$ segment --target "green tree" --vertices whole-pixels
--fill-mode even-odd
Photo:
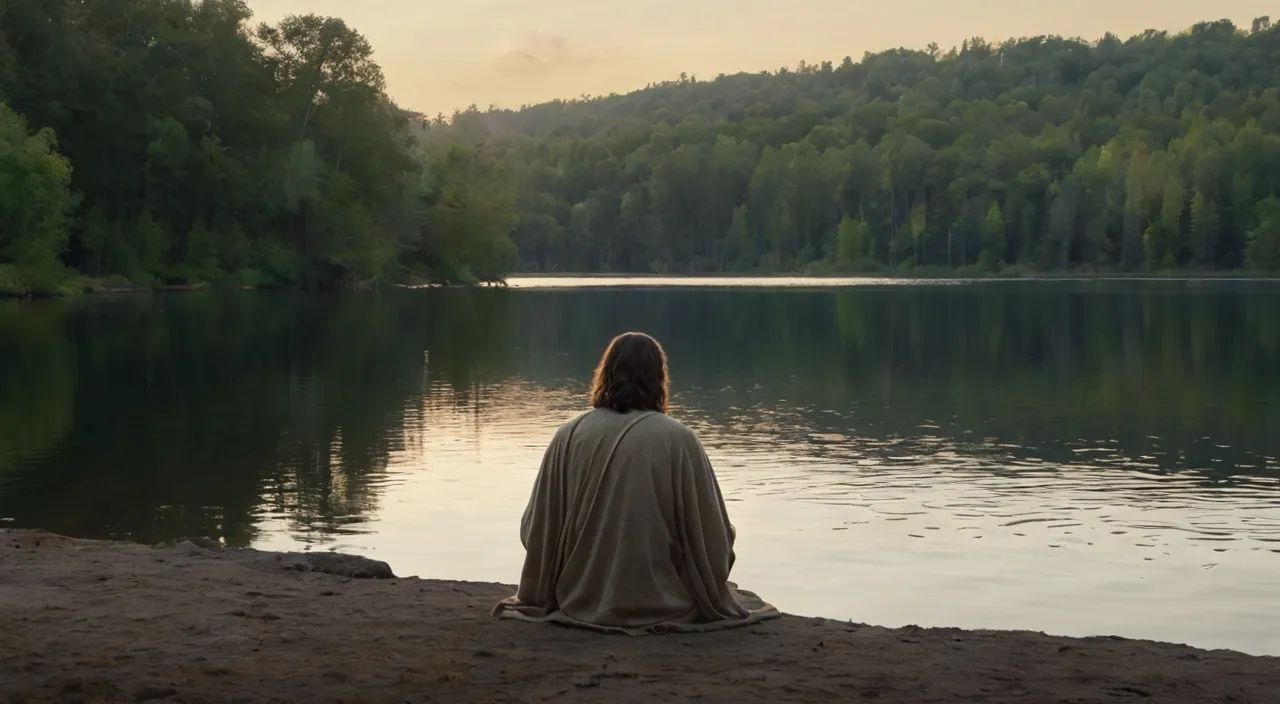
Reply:
[[[405,262],[414,265],[413,270],[430,272],[429,279],[440,282],[467,283],[500,281],[515,263],[517,254],[509,236],[517,221],[514,213],[515,189],[504,164],[496,159],[481,145],[473,144],[454,134],[442,132],[425,143],[423,178],[417,235],[407,243]]]
[[[1004,262],[1004,253],[1006,248],[1005,225],[1004,215],[998,204],[993,202],[988,209],[982,226],[982,251],[979,258],[980,266],[989,271],[996,271]]]
[[[750,265],[756,258],[755,249],[749,235],[748,226],[749,213],[746,205],[741,205],[734,209],[733,215],[728,231],[725,236],[720,259],[720,270],[725,271],[731,263],[736,268]]]
[[[1255,270],[1274,271],[1280,270],[1280,198],[1272,196],[1258,203],[1256,208],[1257,224],[1249,233],[1248,250],[1248,265]]]
[[[68,188],[72,177],[69,161],[58,153],[56,136],[49,128],[31,132],[24,118],[0,102],[0,286],[21,291],[46,288],[56,284],[61,266],[58,259],[67,242],[67,215],[72,206],[72,198]]]
[[[467,194],[501,193],[513,188],[502,157],[485,156],[490,165],[479,171],[437,163],[421,154],[427,120],[392,104],[368,39],[339,19],[304,14],[249,30],[250,11],[242,0],[73,2],[5,2],[0,8],[0,91],[15,112],[25,114],[37,139],[57,133],[62,156],[75,167],[63,189],[78,197],[62,211],[66,224],[47,229],[54,262],[94,276],[123,276],[137,283],[196,283],[214,281],[268,285],[344,286],[393,281],[469,278],[500,278],[516,264],[503,237],[473,236],[468,217],[445,227],[462,208],[438,199],[436,176],[423,178],[427,165],[442,173],[468,173]],[[468,149],[491,155],[478,112],[472,110],[436,124],[439,130],[469,141]],[[40,202],[13,182],[0,196],[28,208]],[[425,240],[449,258],[419,257]],[[34,255],[23,254],[22,271],[34,271]],[[510,208],[496,207],[494,218],[511,220]],[[434,215],[425,203],[441,205],[451,211]],[[430,238],[423,238],[424,222],[432,222]],[[24,234],[25,253],[35,240]]]
[[[1192,199],[1191,210],[1191,241],[1192,263],[1201,267],[1213,267],[1219,239],[1219,223],[1216,204],[1199,190]]]
[[[837,260],[845,264],[852,264],[867,256],[866,226],[864,222],[846,216],[840,223],[837,239]]]

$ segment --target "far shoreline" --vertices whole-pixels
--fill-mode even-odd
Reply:
[[[1026,271],[990,273],[962,272],[958,270],[921,271],[868,273],[743,273],[721,272],[696,273],[548,272],[518,272],[505,276],[501,281],[465,283],[384,284],[387,290],[397,290],[520,288],[510,284],[514,281],[537,281],[574,280],[583,282],[628,281],[725,281],[720,287],[735,288],[734,281],[802,281],[811,287],[830,282],[832,286],[856,282],[891,282],[896,285],[985,283],[990,282],[1254,282],[1280,282],[1280,273],[1245,271],[1188,271],[1149,273],[1065,271],[1044,272]],[[287,292],[308,294],[329,293],[361,293],[377,288],[373,286],[351,286],[312,291],[301,287],[240,285],[224,286],[210,283],[143,285],[117,282],[110,284],[87,284],[54,292],[18,293],[0,289],[0,301],[10,300],[17,301],[71,299],[88,296],[120,296],[145,294]],[[665,284],[643,284],[657,288],[665,286],[678,287],[678,283]],[[565,288],[589,288],[590,284]]]
[[[741,273],[721,272],[688,274],[684,273],[661,274],[657,273],[624,273],[602,272],[576,273],[544,272],[515,273],[506,277],[507,282],[519,279],[740,279],[758,280],[781,279],[814,280],[876,280],[913,281],[1007,281],[1104,280],[1169,281],[1280,281],[1280,273],[1215,271],[1209,272],[1134,273],[1112,272],[1036,272],[978,275],[951,271],[922,273],[912,272],[832,274],[792,273]]]

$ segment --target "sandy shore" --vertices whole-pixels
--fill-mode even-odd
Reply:
[[[606,636],[558,627],[490,619],[487,612],[495,600],[510,593],[510,586],[391,577],[386,565],[357,558],[314,557],[216,549],[187,542],[162,547],[75,540],[38,532],[0,531],[0,702],[428,702],[802,702],[869,701],[906,704],[951,702],[1050,703],[1126,702],[1256,704],[1280,701],[1280,659],[1113,638],[1069,639],[1030,633],[907,628],[895,630],[792,616],[747,629],[689,636]]]

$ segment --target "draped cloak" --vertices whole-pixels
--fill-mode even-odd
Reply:
[[[594,409],[560,426],[544,455],[520,528],[526,556],[517,593],[494,606],[495,616],[549,622],[631,634],[714,630],[751,624],[781,615],[769,604],[751,610],[743,605],[740,594],[728,578],[735,559],[735,533],[708,457],[692,430],[662,413],[635,411],[623,414],[610,409]]]

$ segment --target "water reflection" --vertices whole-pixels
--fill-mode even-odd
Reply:
[[[1157,637],[1280,653],[1280,636],[1259,617],[1280,608],[1280,437],[1280,285],[1252,282],[991,282],[971,285],[865,286],[854,288],[431,290],[378,296],[204,295],[105,298],[0,307],[0,519],[76,535],[155,541],[186,535],[214,535],[233,545],[340,548],[375,552],[404,572],[452,578],[512,581],[521,557],[513,529],[550,430],[582,407],[586,376],[609,336],[629,328],[658,335],[672,355],[676,414],[697,428],[714,458],[743,539],[737,577],[787,609],[889,623],[917,622]]]
[[[506,347],[483,335],[504,330],[507,299],[489,295],[482,310],[471,310],[460,301],[438,306],[422,298],[293,297],[266,295],[127,297],[0,307],[0,369],[4,379],[0,411],[0,514],[15,522],[78,535],[154,541],[180,535],[211,535],[234,545],[247,545],[256,537],[256,515],[263,511],[288,514],[297,531],[316,535],[342,533],[378,507],[371,480],[385,470],[388,454],[405,445],[403,428],[422,428],[416,398],[425,393],[424,354],[430,347],[468,357],[474,366],[446,369],[445,379],[463,385]]]

